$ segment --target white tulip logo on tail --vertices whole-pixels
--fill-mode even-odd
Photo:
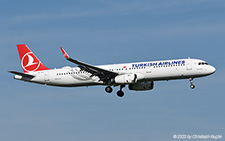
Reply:
[[[26,72],[31,72],[37,70],[39,68],[40,64],[40,62],[35,56],[32,52],[29,52],[27,53],[22,57],[21,64],[24,70],[28,71]]]

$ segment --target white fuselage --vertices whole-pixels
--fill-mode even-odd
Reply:
[[[173,80],[174,79],[183,79],[201,77],[209,75],[215,72],[215,67],[208,65],[205,61],[197,59],[178,59],[176,60],[155,61],[149,62],[142,62],[122,64],[105,65],[95,66],[97,67],[114,72],[121,74],[136,74],[141,77],[143,77],[140,82],[147,81]],[[36,76],[30,80],[26,79],[25,81],[48,85],[56,86],[69,87],[83,86],[98,85],[108,85],[100,81],[99,77],[95,76],[85,71],[83,71],[78,67],[73,68],[69,67],[63,67],[65,68],[47,70],[27,73]],[[16,80],[18,78],[15,76]]]

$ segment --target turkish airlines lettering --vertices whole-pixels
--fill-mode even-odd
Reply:
[[[94,66],[86,63],[81,62],[70,57],[65,51],[62,47],[60,48],[65,58],[69,61],[79,66],[76,67],[65,67],[58,69],[50,69],[44,66],[41,62],[30,50],[25,44],[21,44],[17,46],[22,66],[24,73],[19,72],[15,71],[8,71],[11,73],[15,74],[14,78],[18,80],[47,85],[63,87],[74,87],[83,86],[102,85],[106,85],[105,91],[109,93],[113,92],[112,86],[121,86],[117,94],[119,97],[123,97],[125,93],[121,90],[127,85],[130,90],[141,91],[148,90],[152,90],[154,86],[154,81],[172,80],[179,79],[189,79],[190,83],[191,83],[190,87],[194,89],[193,79],[206,76],[213,74],[216,70],[215,68],[204,61],[199,59],[180,59],[172,60],[156,61],[142,62],[121,64],[105,65]]]

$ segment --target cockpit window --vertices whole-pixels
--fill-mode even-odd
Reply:
[[[198,65],[208,65],[208,63],[204,62],[199,62]]]

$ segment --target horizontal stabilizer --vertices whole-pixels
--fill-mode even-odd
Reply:
[[[31,79],[35,77],[34,75],[27,74],[19,72],[13,71],[7,71],[16,75],[19,75],[23,77],[30,78]]]

